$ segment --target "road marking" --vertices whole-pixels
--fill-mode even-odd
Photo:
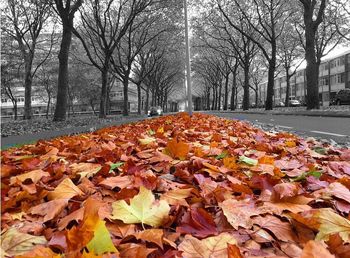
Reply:
[[[286,126],[278,125],[278,127],[282,128],[291,129],[294,127]]]
[[[311,132],[320,134],[324,134],[329,135],[341,137],[345,137],[348,135],[345,135],[333,133],[320,131],[309,131]]]

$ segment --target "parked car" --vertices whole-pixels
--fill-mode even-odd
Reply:
[[[289,100],[289,106],[293,107],[297,107],[301,106],[301,102],[299,100],[293,99],[291,100]]]
[[[348,88],[346,89],[340,90],[335,96],[331,102],[334,105],[350,104],[350,89]]]
[[[286,104],[282,101],[279,101],[276,105],[276,107],[284,107],[285,105]]]
[[[161,107],[159,106],[152,106],[148,111],[148,116],[155,116],[159,115],[159,116],[163,115],[163,111]]]

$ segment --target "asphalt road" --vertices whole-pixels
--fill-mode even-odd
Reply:
[[[260,125],[264,128],[270,128],[295,133],[303,137],[313,137],[320,139],[334,140],[335,142],[343,144],[350,143],[350,118],[326,117],[299,116],[285,115],[257,114],[229,113],[218,113],[211,113],[221,117],[241,120],[245,120],[257,125]]]

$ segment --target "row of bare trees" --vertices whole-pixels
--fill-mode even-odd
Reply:
[[[249,106],[250,92],[255,92],[255,106],[263,96],[259,96],[259,85],[264,77],[267,77],[267,88],[265,98],[262,103],[268,111],[273,108],[274,83],[277,76],[282,73],[287,77],[287,83],[285,103],[288,107],[290,92],[290,79],[296,72],[302,61],[306,59],[306,99],[307,109],[319,108],[318,77],[321,58],[327,54],[339,44],[349,43],[350,2],[340,0],[295,0],[291,1],[275,0],[250,0],[246,1],[238,0],[229,1],[225,0],[218,0],[214,1],[204,1],[197,5],[199,15],[195,18],[194,61],[195,79],[202,82],[206,98],[206,109],[228,109],[228,97],[231,93],[230,108],[235,109],[237,102],[238,84],[243,90],[243,109],[247,110]],[[209,106],[210,95],[212,93],[212,102]],[[226,86],[231,83],[230,89]],[[220,98],[223,93],[225,98]],[[222,93],[222,86],[225,90]]]
[[[7,66],[2,67],[2,75],[6,75],[2,84],[7,86],[2,92],[9,96],[13,95],[13,80],[23,79],[25,94],[24,119],[32,119],[32,108],[31,108],[33,79],[43,86],[48,96],[47,116],[49,111],[52,99],[56,99],[53,121],[65,120],[68,109],[73,105],[73,99],[78,97],[87,101],[95,112],[96,100],[100,101],[98,111],[101,118],[105,118],[109,110],[109,95],[111,88],[116,80],[120,81],[123,86],[123,114],[128,116],[129,110],[129,82],[136,83],[138,94],[138,110],[141,114],[141,96],[143,91],[147,97],[146,108],[149,102],[153,105],[160,105],[166,108],[166,104],[169,96],[175,89],[182,73],[182,64],[179,58],[181,54],[183,36],[181,30],[182,3],[175,3],[169,0],[162,1],[148,0],[90,0],[86,1],[78,0],[55,0],[51,1],[35,0],[27,1],[9,0],[3,11],[2,22],[2,38],[11,43],[11,51],[6,51],[6,45],[2,43]],[[38,50],[39,46],[46,46],[46,49]],[[55,74],[57,80],[52,80]],[[46,41],[41,43],[43,37]],[[19,71],[16,75],[15,68]],[[73,67],[79,67],[77,71]],[[88,74],[84,74],[84,69]]]

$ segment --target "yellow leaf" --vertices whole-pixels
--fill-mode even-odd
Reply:
[[[130,206],[123,200],[117,201],[112,204],[113,211],[111,218],[121,220],[125,223],[129,224],[136,223],[140,223],[149,225],[155,227],[160,226],[167,217],[170,210],[170,207],[166,201],[162,200],[155,202],[155,198],[151,191],[141,186],[140,188],[140,192],[130,200]]]
[[[167,146],[167,150],[173,158],[185,159],[187,155],[189,152],[189,144],[188,144],[184,142],[179,142],[175,139],[171,139],[173,140],[168,141]]]
[[[286,147],[296,147],[296,145],[295,141],[286,141],[285,143]]]
[[[343,217],[335,213],[330,209],[326,208],[327,209],[320,209],[315,213],[314,217],[319,223],[319,229],[318,227],[319,232],[317,235],[315,240],[328,240],[330,235],[336,234],[339,233],[339,235],[343,240],[344,242],[349,243],[350,243],[350,221]]]
[[[77,195],[83,195],[84,193],[68,178],[66,178],[55,188],[56,189],[48,194],[48,198],[51,200],[58,199],[68,199],[72,198]]]
[[[42,177],[47,177],[51,175],[49,173],[44,171],[40,169],[37,170],[34,170],[27,173],[23,174],[13,177],[10,178],[10,185],[12,185],[16,183],[18,181],[22,183],[23,182],[28,179],[31,179],[33,183],[37,183]]]
[[[114,253],[118,252],[112,242],[109,231],[108,230],[105,225],[105,221],[99,220],[98,221],[94,229],[94,236],[92,240],[87,244],[87,247],[90,252],[93,252],[98,255],[109,252]]]
[[[141,145],[147,145],[152,143],[156,141],[156,139],[152,137],[144,137],[146,138],[138,139]]]
[[[228,233],[221,233],[220,235],[200,240],[190,235],[186,235],[184,239],[179,246],[178,249],[183,252],[183,257],[190,258],[200,258],[223,257],[227,257],[227,248],[228,244],[237,244],[236,240],[233,236]]]
[[[19,232],[16,228],[10,228],[1,235],[1,250],[3,255],[5,256],[6,255],[11,256],[20,255],[32,250],[36,245],[43,245],[47,243],[47,242],[44,236],[36,236]]]
[[[91,177],[99,171],[103,167],[99,164],[89,163],[77,163],[79,164],[74,164],[70,165],[70,167],[73,173],[76,174],[80,175],[80,179],[84,178],[85,177],[89,178]]]
[[[163,194],[160,199],[163,200],[164,200],[170,204],[171,205],[177,205],[188,206],[188,204],[185,199],[186,198],[190,196],[192,189],[190,188],[186,188],[188,189],[179,189],[171,190]]]

